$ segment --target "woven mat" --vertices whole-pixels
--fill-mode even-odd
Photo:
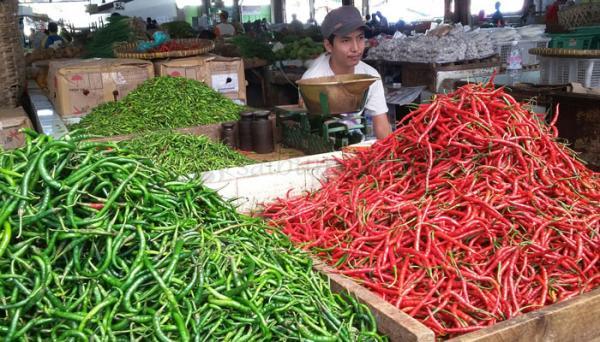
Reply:
[[[531,54],[548,57],[576,58],[600,58],[600,50],[584,50],[572,49],[550,48],[533,48],[529,50],[530,55]]]

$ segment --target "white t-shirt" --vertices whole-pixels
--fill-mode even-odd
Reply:
[[[220,23],[215,26],[219,29],[218,30],[220,35],[223,36],[233,36],[235,33],[235,29],[233,25],[228,23]]]
[[[364,109],[366,115],[373,116],[387,113],[388,109],[385,97],[382,80],[380,79],[370,85],[367,96]],[[316,58],[307,71],[303,74],[302,79],[306,79],[320,77],[335,76],[329,64],[330,56],[327,52]],[[367,74],[381,78],[380,75],[377,70],[365,63],[361,61],[354,67],[354,74]]]

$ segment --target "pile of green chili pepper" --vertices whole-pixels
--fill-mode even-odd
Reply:
[[[91,134],[106,136],[128,134],[170,128],[177,128],[218,123],[237,120],[244,107],[237,104],[203,83],[181,77],[172,77],[167,76],[150,79],[119,101],[106,103],[95,108],[78,123],[70,127],[74,129],[82,128]]]
[[[351,297],[332,293],[325,280],[312,270],[310,258],[290,245],[289,240],[279,232],[271,230],[261,220],[237,214],[232,205],[194,179],[185,182],[177,181],[177,175],[167,170],[154,167],[150,161],[129,155],[113,143],[85,142],[86,136],[67,136],[57,140],[29,132],[26,147],[0,154],[0,340],[112,340],[204,341],[209,340],[248,341],[261,340],[305,340],[326,341],[381,340],[370,311]]]
[[[149,133],[137,137],[131,140],[119,142],[120,146],[136,154],[149,158],[160,167],[166,168],[178,174],[183,175],[196,174],[207,171],[252,164],[252,160],[222,144],[211,141],[208,137],[179,133],[168,130]]]

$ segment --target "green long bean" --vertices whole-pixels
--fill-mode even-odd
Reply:
[[[372,331],[375,323],[367,307],[344,294],[333,293],[324,278],[312,270],[311,259],[303,252],[294,248],[285,236],[259,219],[238,214],[232,204],[222,199],[195,178],[183,183],[175,172],[154,166],[148,159],[138,157],[114,144],[91,144],[75,133],[55,142],[48,137],[31,135],[24,148],[0,153],[0,169],[5,177],[0,177],[0,194],[2,226],[0,243],[0,340],[192,340],[196,341],[213,340],[252,341],[260,340],[369,341],[386,340]]]

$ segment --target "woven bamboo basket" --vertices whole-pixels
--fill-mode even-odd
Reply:
[[[20,101],[21,96],[23,92],[25,83],[25,66],[24,53],[21,40],[22,36],[18,34],[19,30],[18,19],[17,15],[18,11],[18,0],[5,0],[0,2],[0,106],[5,106],[16,107]]]
[[[138,45],[136,42],[116,44],[113,49],[115,56],[119,58],[138,59],[143,59],[147,60],[156,59],[189,57],[207,53],[213,50],[215,46],[214,42],[209,40],[193,38],[191,39],[174,39],[178,44],[189,45],[199,44],[198,48],[183,50],[177,50],[165,52],[137,52],[136,49]]]
[[[572,58],[593,58],[600,59],[600,50],[584,50],[574,49],[552,48],[533,48],[529,50],[529,54],[534,54],[540,56],[549,57]]]
[[[600,24],[600,3],[596,2],[592,2],[588,3],[584,3],[576,5],[563,9],[558,12],[559,22],[564,28],[570,28],[584,26],[589,26],[597,24]]]

